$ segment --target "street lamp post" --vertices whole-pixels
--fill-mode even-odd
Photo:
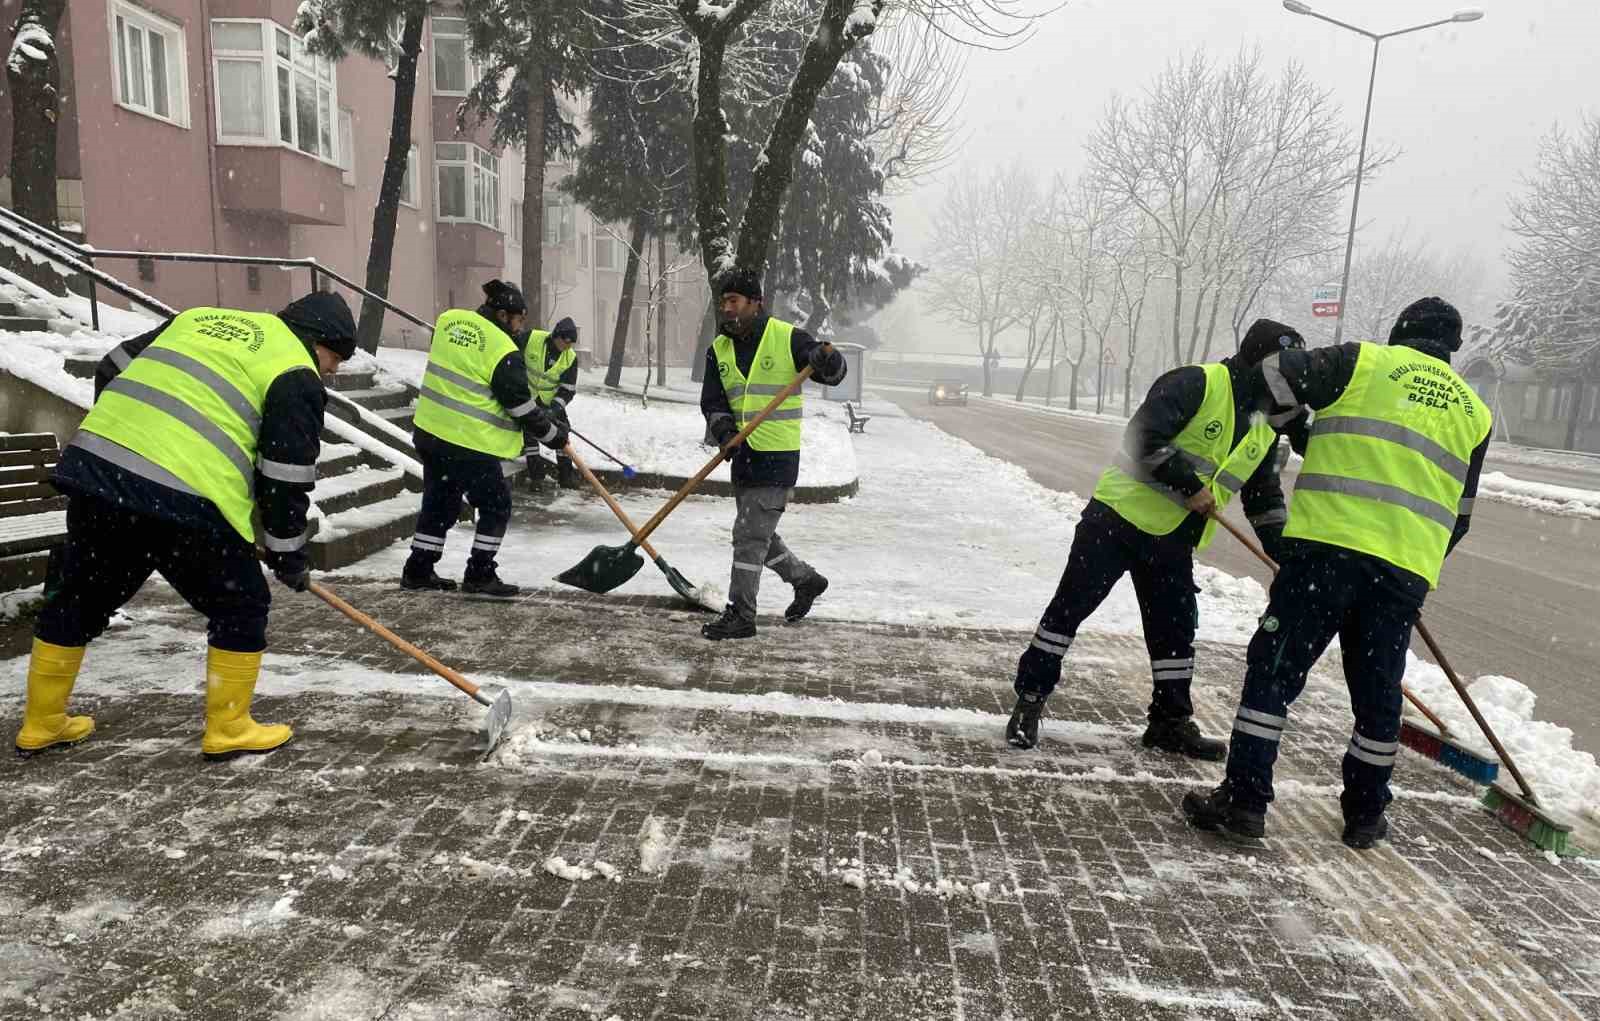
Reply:
[[[1339,311],[1336,321],[1334,343],[1338,344],[1342,339],[1343,322],[1348,301],[1348,287],[1365,161],[1365,150],[1367,144],[1380,43],[1386,39],[1446,24],[1476,21],[1484,17],[1481,10],[1470,8],[1459,10],[1450,17],[1386,33],[1374,33],[1320,13],[1299,0],[1283,0],[1282,6],[1291,13],[1310,16],[1352,31],[1372,40],[1373,55],[1359,150],[1352,205],[1339,297]]]

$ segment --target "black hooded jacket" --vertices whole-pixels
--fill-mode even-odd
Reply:
[[[1158,377],[1124,431],[1123,449],[1134,462],[1149,465],[1152,477],[1189,497],[1204,487],[1202,482],[1173,442],[1202,406],[1206,392],[1206,375],[1201,365],[1176,368]],[[1263,358],[1301,340],[1292,328],[1267,320],[1258,320],[1243,340],[1238,354],[1220,360],[1229,373],[1234,399],[1233,447],[1237,447],[1249,431],[1251,415],[1268,412],[1273,400],[1255,365]],[[1279,475],[1286,456],[1280,445],[1263,459],[1239,493],[1247,517],[1268,555],[1276,555],[1286,519],[1285,501]],[[1181,524],[1162,540],[1194,547],[1199,543],[1205,524],[1203,516],[1190,512]],[[1106,504],[1091,499],[1082,517],[1121,529],[1125,520]]]
[[[54,477],[62,491],[94,496],[130,512],[213,533],[221,539],[239,537],[211,500],[169,488],[128,471],[78,447],[68,446],[62,453]],[[320,374],[312,368],[286,371],[272,383],[264,397],[258,441],[258,459],[292,465],[316,466],[319,455],[326,395]],[[274,538],[290,540],[305,534],[312,484],[275,479],[256,471],[255,497],[264,530]],[[315,337],[348,330],[342,335],[353,338],[354,325],[341,301],[337,310],[312,297],[295,302],[286,322],[301,340],[315,363]],[[106,355],[98,365],[95,378],[95,399],[132,359],[157,340],[172,323],[171,318],[157,328],[123,342]],[[325,334],[301,324],[320,321]],[[269,552],[269,564],[277,558]]]
[[[1262,368],[1271,367],[1292,392],[1278,397],[1292,396],[1298,404],[1321,410],[1331,405],[1341,397],[1354,376],[1360,349],[1360,342],[1347,342],[1339,345],[1312,350],[1286,351],[1253,373],[1257,385],[1267,386],[1267,377]],[[1489,441],[1486,436],[1471,455],[1456,523],[1447,547],[1447,556],[1470,530],[1472,510]],[[1427,579],[1383,561],[1401,589],[1413,597],[1419,607],[1428,592]],[[1449,364],[1453,346],[1426,338],[1407,338],[1390,342],[1409,347]],[[1341,555],[1366,556],[1309,540],[1287,540],[1284,549],[1284,556],[1305,555],[1310,552],[1337,549]],[[1304,455],[1310,432],[1303,418],[1287,431],[1294,450]],[[1274,400],[1274,410],[1282,410],[1286,406]]]

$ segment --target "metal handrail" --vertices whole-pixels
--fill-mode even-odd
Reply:
[[[416,316],[310,258],[253,257],[202,253],[170,253],[99,249],[79,244],[8,209],[0,206],[0,218],[37,235],[48,244],[65,249],[90,268],[84,275],[88,278],[92,326],[99,330],[98,304],[94,286],[97,282],[114,292],[167,315],[175,314],[163,304],[158,308],[149,304],[153,300],[121,284],[114,278],[93,271],[93,263],[96,258],[127,259],[221,265],[248,265],[305,268],[310,272],[313,291],[320,289],[319,276],[325,276],[351,291],[375,301],[406,320],[431,332],[435,325]],[[7,235],[25,243],[29,240],[6,230]]]

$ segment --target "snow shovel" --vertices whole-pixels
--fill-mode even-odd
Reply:
[[[691,583],[676,569],[670,566],[651,546],[648,541],[637,539],[638,529],[603,484],[568,444],[564,452],[605,501],[611,510],[634,538],[638,546],[659,568],[674,591],[688,601],[713,612],[720,612],[723,608],[720,601],[715,601],[699,587]],[[557,576],[557,581],[595,592],[581,569],[592,562],[587,559],[575,567]],[[635,564],[629,574],[638,571],[639,556],[630,554]]]
[[[801,388],[813,371],[809,365],[804,368],[755,415],[727,444],[723,445],[707,464],[688,480],[646,524],[635,532],[632,541],[622,546],[597,546],[577,565],[560,575],[558,579],[591,592],[602,593],[608,592],[629,580],[642,567],[642,560],[635,551],[662,522],[668,514],[692,492],[756,428],[787,399]]]
[[[419,648],[404,640],[370,617],[355,608],[317,582],[311,581],[308,590],[329,605],[356,623],[370,630],[446,680],[489,710],[483,728],[486,739],[484,754],[492,752],[502,740],[512,712],[511,700],[508,690],[496,685],[477,685]]]

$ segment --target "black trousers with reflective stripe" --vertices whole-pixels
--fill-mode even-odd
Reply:
[[[418,535],[444,537],[460,519],[463,498],[477,511],[476,535],[502,538],[508,529],[512,506],[512,491],[500,461],[489,457],[473,458],[443,455],[419,442],[418,451],[424,470],[423,497],[416,527]],[[475,547],[470,551],[467,569],[468,576],[482,577],[494,572],[496,565],[495,552]],[[437,564],[443,551],[426,551],[414,547],[407,565],[422,569]]]
[[[1148,535],[1122,519],[1103,520],[1101,515],[1116,515],[1102,505],[1079,521],[1065,569],[1039,624],[1041,630],[1072,639],[1081,625],[1101,604],[1124,574],[1131,574],[1140,607],[1146,646],[1152,662],[1193,659],[1198,610],[1193,575],[1193,549],[1186,544]],[[1019,660],[1015,692],[1048,695],[1059,682],[1063,657],[1030,645]],[[1184,719],[1192,715],[1190,692],[1192,676],[1154,680],[1148,715],[1151,720]]]
[[[34,634],[45,642],[68,647],[83,646],[104,632],[113,614],[137,593],[152,573],[160,573],[191,606],[207,618],[209,645],[224,650],[247,653],[264,651],[270,592],[253,547],[236,533],[179,525],[157,517],[128,512],[94,496],[71,494],[67,514],[68,539],[58,555],[59,579],[40,613]]]
[[[1282,719],[1305,686],[1307,674],[1337,634],[1357,733],[1368,742],[1388,744],[1398,741],[1402,704],[1401,687],[1412,630],[1422,605],[1397,579],[1387,564],[1363,554],[1315,543],[1298,543],[1272,583],[1268,608],[1248,648],[1242,708]],[[1262,810],[1273,799],[1272,778],[1280,741],[1235,729],[1231,736],[1226,775],[1237,799],[1254,810]],[[1376,765],[1347,752],[1341,764],[1344,786],[1341,802],[1346,820],[1367,821],[1381,813],[1392,798],[1389,785],[1394,763]]]

